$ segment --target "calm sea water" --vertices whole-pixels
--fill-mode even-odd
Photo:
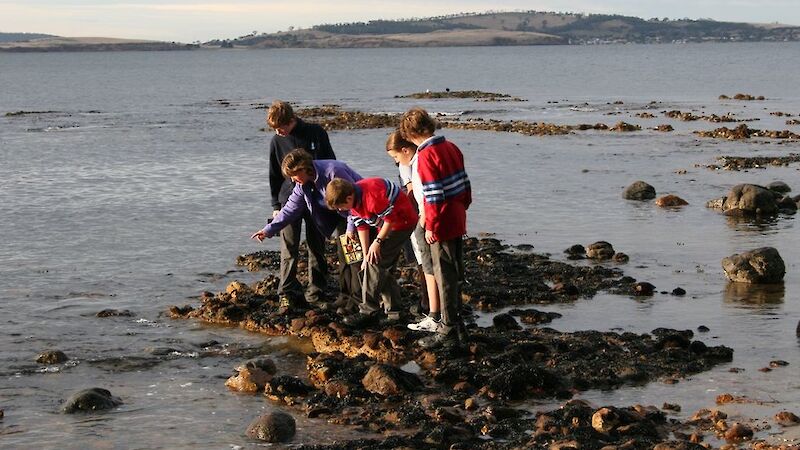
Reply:
[[[243,347],[274,355],[282,372],[303,374],[305,343],[164,318],[169,305],[191,303],[202,290],[219,290],[235,278],[250,282],[258,276],[235,271],[236,255],[279,245],[274,240],[261,245],[247,239],[269,213],[266,158],[269,135],[261,131],[265,112],[254,105],[280,98],[306,105],[329,103],[375,112],[400,112],[418,104],[436,112],[474,117],[533,120],[567,124],[626,121],[648,127],[670,122],[675,133],[640,132],[628,134],[589,132],[553,137],[445,130],[445,134],[462,148],[473,183],[475,202],[469,213],[470,233],[490,232],[511,243],[528,243],[560,260],[566,247],[605,239],[632,258],[624,272],[668,292],[679,285],[689,292],[684,298],[660,295],[645,300],[605,295],[547,309],[565,314],[552,327],[566,331],[589,329],[647,332],[659,326],[687,329],[710,326],[702,340],[735,348],[734,362],[672,385],[658,383],[606,392],[586,392],[580,396],[604,405],[681,403],[685,414],[713,405],[716,394],[728,392],[781,403],[743,409],[750,416],[769,418],[777,409],[800,410],[800,350],[794,330],[800,317],[800,240],[794,216],[759,224],[734,222],[704,207],[705,201],[722,196],[733,184],[783,181],[800,190],[798,166],[720,173],[694,166],[713,163],[718,155],[783,155],[800,150],[800,143],[699,141],[690,131],[719,126],[705,122],[677,122],[658,113],[674,109],[761,119],[750,127],[800,131],[769,112],[800,114],[798,43],[634,46],[337,50],[211,51],[164,53],[0,54],[0,367],[0,448],[255,448],[243,435],[247,422],[273,406],[266,399],[229,393],[222,382],[245,356],[230,356]],[[722,257],[765,245],[777,247],[787,264],[786,284],[778,290],[740,289],[726,282],[719,266]],[[395,168],[382,149],[388,130],[331,132],[335,153],[364,175],[395,177]],[[96,386],[108,388],[126,404],[107,414],[80,416],[59,415],[60,402],[76,390]],[[528,102],[422,101],[393,98],[397,95],[444,88],[493,91],[524,97]],[[660,194],[675,193],[691,204],[677,212],[621,200],[621,189],[636,179],[647,180]],[[296,443],[328,442],[361,434],[298,416]],[[34,362],[38,352],[55,348],[65,351],[72,362],[49,369]],[[768,97],[764,102],[719,101],[717,96],[741,92]],[[100,319],[93,314],[105,308],[130,309],[136,316]],[[218,340],[226,351],[214,356],[203,355],[199,343]],[[768,373],[757,371],[776,358],[791,364]],[[19,110],[49,113],[7,117],[1,114]],[[639,119],[633,114],[649,110],[657,119]]]

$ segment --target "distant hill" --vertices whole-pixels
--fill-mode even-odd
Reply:
[[[386,20],[318,25],[311,28],[274,33],[252,34],[233,39],[208,41],[205,46],[254,48],[308,47],[317,48],[364,47],[391,47],[564,44],[640,43],[695,42],[718,41],[800,41],[800,27],[776,24],[758,24],[719,22],[709,19],[692,20],[686,19],[673,20],[653,18],[647,20],[631,16],[527,11],[523,12],[497,12],[458,14],[420,19]]]
[[[75,38],[57,37],[47,37],[28,41],[0,42],[0,52],[76,52],[99,51],[155,51],[178,50],[187,50],[199,48],[199,45],[168,42],[97,37],[79,37]]]
[[[19,42],[28,41],[36,39],[47,38],[53,38],[58,36],[36,33],[8,33],[0,32],[0,42]]]

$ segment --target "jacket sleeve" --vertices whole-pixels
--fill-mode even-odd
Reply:
[[[281,162],[278,154],[279,149],[274,137],[270,144],[269,159],[269,177],[271,200],[273,210],[280,210],[281,208],[279,197],[280,192],[284,179],[281,169]]]
[[[302,190],[302,185],[296,184],[286,203],[272,222],[267,224],[263,229],[269,236],[273,236],[280,232],[286,226],[299,220],[307,209],[304,194]]]

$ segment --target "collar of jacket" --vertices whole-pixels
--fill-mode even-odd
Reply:
[[[445,140],[445,137],[440,135],[435,135],[425,140],[418,148],[418,152],[422,151],[428,147],[442,142]]]

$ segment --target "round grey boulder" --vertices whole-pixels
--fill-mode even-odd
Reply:
[[[735,254],[722,259],[722,267],[726,275],[731,281],[744,283],[759,284],[772,284],[782,282],[785,272],[785,264],[777,250],[771,247],[764,247],[739,254]]]
[[[779,209],[777,202],[777,194],[761,186],[749,184],[740,184],[733,187],[726,197],[722,207],[723,211],[726,215],[772,215],[777,213]]]
[[[624,189],[622,196],[624,199],[631,200],[636,200],[640,201],[652,199],[656,197],[656,191],[654,187],[643,181],[640,180],[633,183]]]
[[[296,431],[296,423],[294,418],[289,414],[282,412],[272,412],[258,417],[251,422],[246,431],[246,434],[249,438],[273,443],[286,441],[292,438]]]
[[[67,400],[62,408],[62,412],[69,414],[80,412],[88,412],[112,409],[124,403],[118,398],[113,396],[110,391],[102,388],[90,388],[78,392],[74,394]]]

